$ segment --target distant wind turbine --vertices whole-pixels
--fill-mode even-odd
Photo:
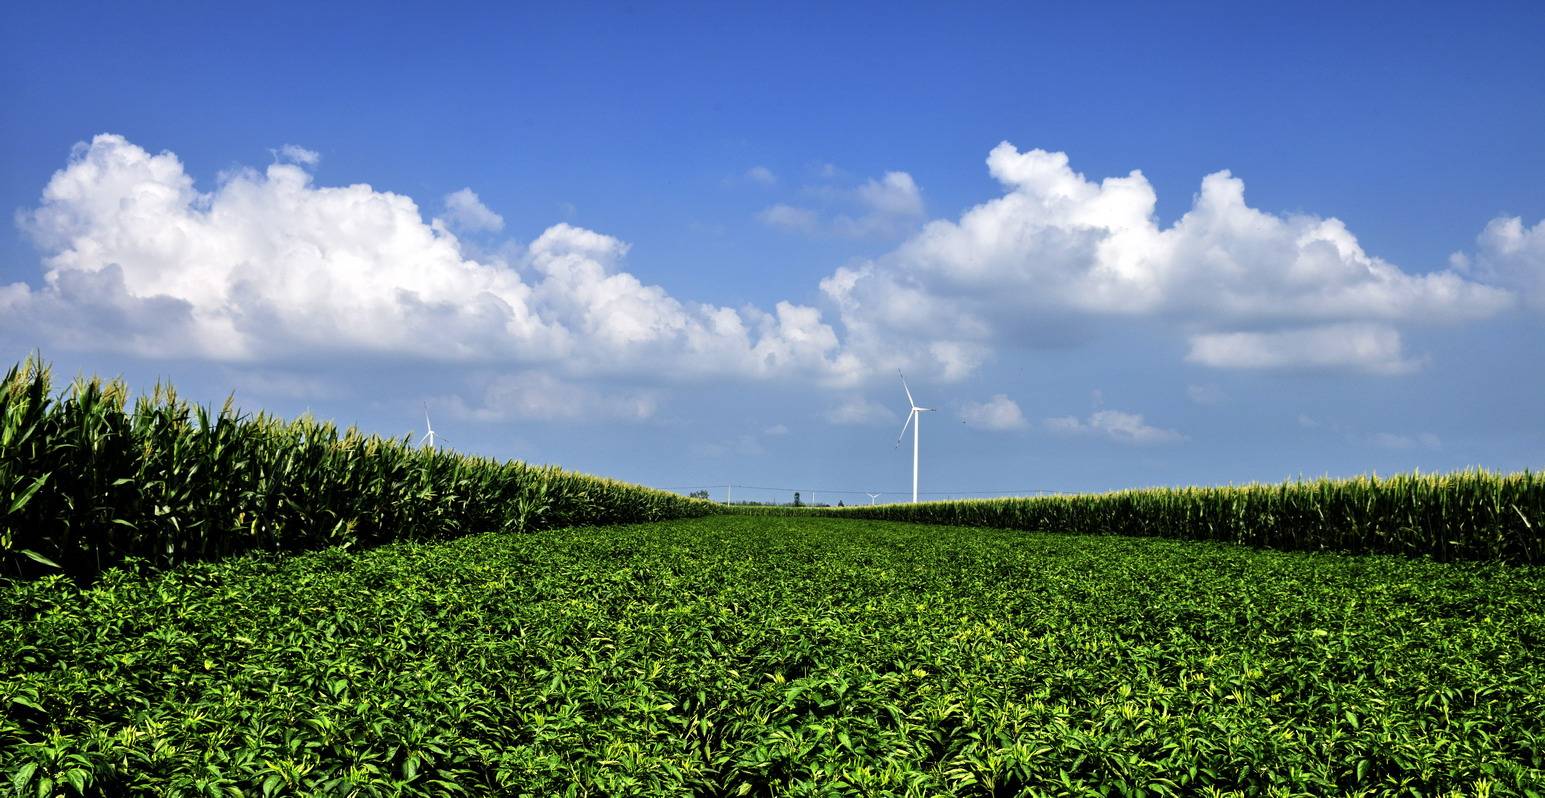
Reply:
[[[426,443],[432,450],[436,448],[436,434],[432,426],[428,409],[427,408],[427,402],[424,406],[427,433],[420,439],[419,443],[420,447]]]
[[[918,503],[919,442],[920,416],[922,412],[931,412],[934,408],[921,407],[916,404],[905,381],[903,374],[898,370],[899,375],[908,399],[910,407],[910,411],[895,445],[899,446],[909,423],[914,432],[913,469],[913,480],[912,503]]]
[[[874,501],[882,494],[875,493],[866,493],[871,500],[871,506],[876,502]]]

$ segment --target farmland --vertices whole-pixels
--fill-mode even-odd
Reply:
[[[283,555],[257,552],[145,574],[113,568],[86,590],[59,576],[0,585],[0,767],[19,793],[156,794],[752,794],[1113,794],[1541,794],[1545,776],[1545,570],[1503,563],[1261,550],[1206,541],[1023,532],[820,517],[732,515],[603,528],[582,527]]]
[[[1545,474],[1526,471],[1509,475],[1476,469],[1444,474],[1416,473],[1336,479],[1296,480],[1273,484],[1132,489],[1105,493],[888,504],[839,508],[726,507],[727,512],[821,514],[842,517],[996,528],[1214,540],[1265,548],[1421,555],[1440,560],[1499,560],[1523,564],[1545,564]]]
[[[49,366],[33,358],[0,376],[0,575],[7,577],[60,573],[88,582],[106,567],[133,558],[161,567],[189,561],[215,559],[248,550],[292,551],[333,547],[365,547],[393,540],[435,541],[476,531],[520,532],[559,526],[668,519],[712,513],[713,505],[674,494],[556,468],[464,455],[346,429],[305,416],[287,421],[269,415],[241,413],[230,400],[219,410],[187,403],[165,384],[132,401],[124,381],[79,378],[55,394]]]

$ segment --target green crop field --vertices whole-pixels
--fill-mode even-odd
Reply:
[[[1273,484],[1134,489],[1103,493],[812,508],[740,506],[721,510],[751,514],[815,514],[839,517],[980,527],[1213,540],[1266,548],[1419,555],[1441,560],[1497,560],[1530,565],[1545,564],[1545,474],[1528,471],[1506,474],[1477,469],[1446,474],[1403,474],[1337,479],[1296,480]]]
[[[296,554],[253,553],[144,575],[111,569],[86,590],[60,576],[0,585],[0,770],[19,794],[222,794],[797,795],[1542,794],[1545,776],[1545,569],[1494,562],[1444,563],[1398,556],[1265,551],[1215,542],[1022,532],[817,517],[718,516],[630,526],[562,529]]]

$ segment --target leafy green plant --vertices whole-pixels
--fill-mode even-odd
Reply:
[[[1195,487],[1128,490],[1106,493],[807,509],[752,506],[725,507],[722,511],[753,515],[808,514],[980,527],[1214,540],[1267,548],[1423,555],[1446,561],[1492,559],[1531,564],[1545,563],[1545,473],[1502,474],[1473,470],[1441,475],[1406,474],[1223,487]]]
[[[854,795],[1541,795],[1545,779],[1545,571],[1511,564],[1261,550],[1201,541],[984,530],[820,517],[721,516],[640,525],[487,535],[283,556],[261,551],[148,575],[112,568],[86,590],[59,576],[0,586],[0,787],[22,795]]]
[[[156,567],[217,558],[248,550],[293,551],[333,546],[363,547],[397,539],[436,540],[476,531],[530,531],[563,524],[632,522],[701,515],[716,511],[712,503],[551,467],[505,462],[413,447],[407,440],[383,439],[305,417],[288,422],[263,414],[248,417],[228,403],[217,411],[188,404],[166,385],[133,402],[123,382],[81,378],[55,396],[48,368],[35,359],[7,371],[0,383],[0,575],[29,577],[61,572],[83,580],[131,557]]]

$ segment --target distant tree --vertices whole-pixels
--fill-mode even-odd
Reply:
[[[794,492],[793,505],[795,507],[799,507],[803,506],[801,500],[799,492]]]
[[[837,502],[837,507],[843,507],[845,506],[843,502],[844,501],[839,500],[838,504]]]
[[[688,494],[689,498],[704,499],[709,499],[710,495],[707,489],[693,491]]]

